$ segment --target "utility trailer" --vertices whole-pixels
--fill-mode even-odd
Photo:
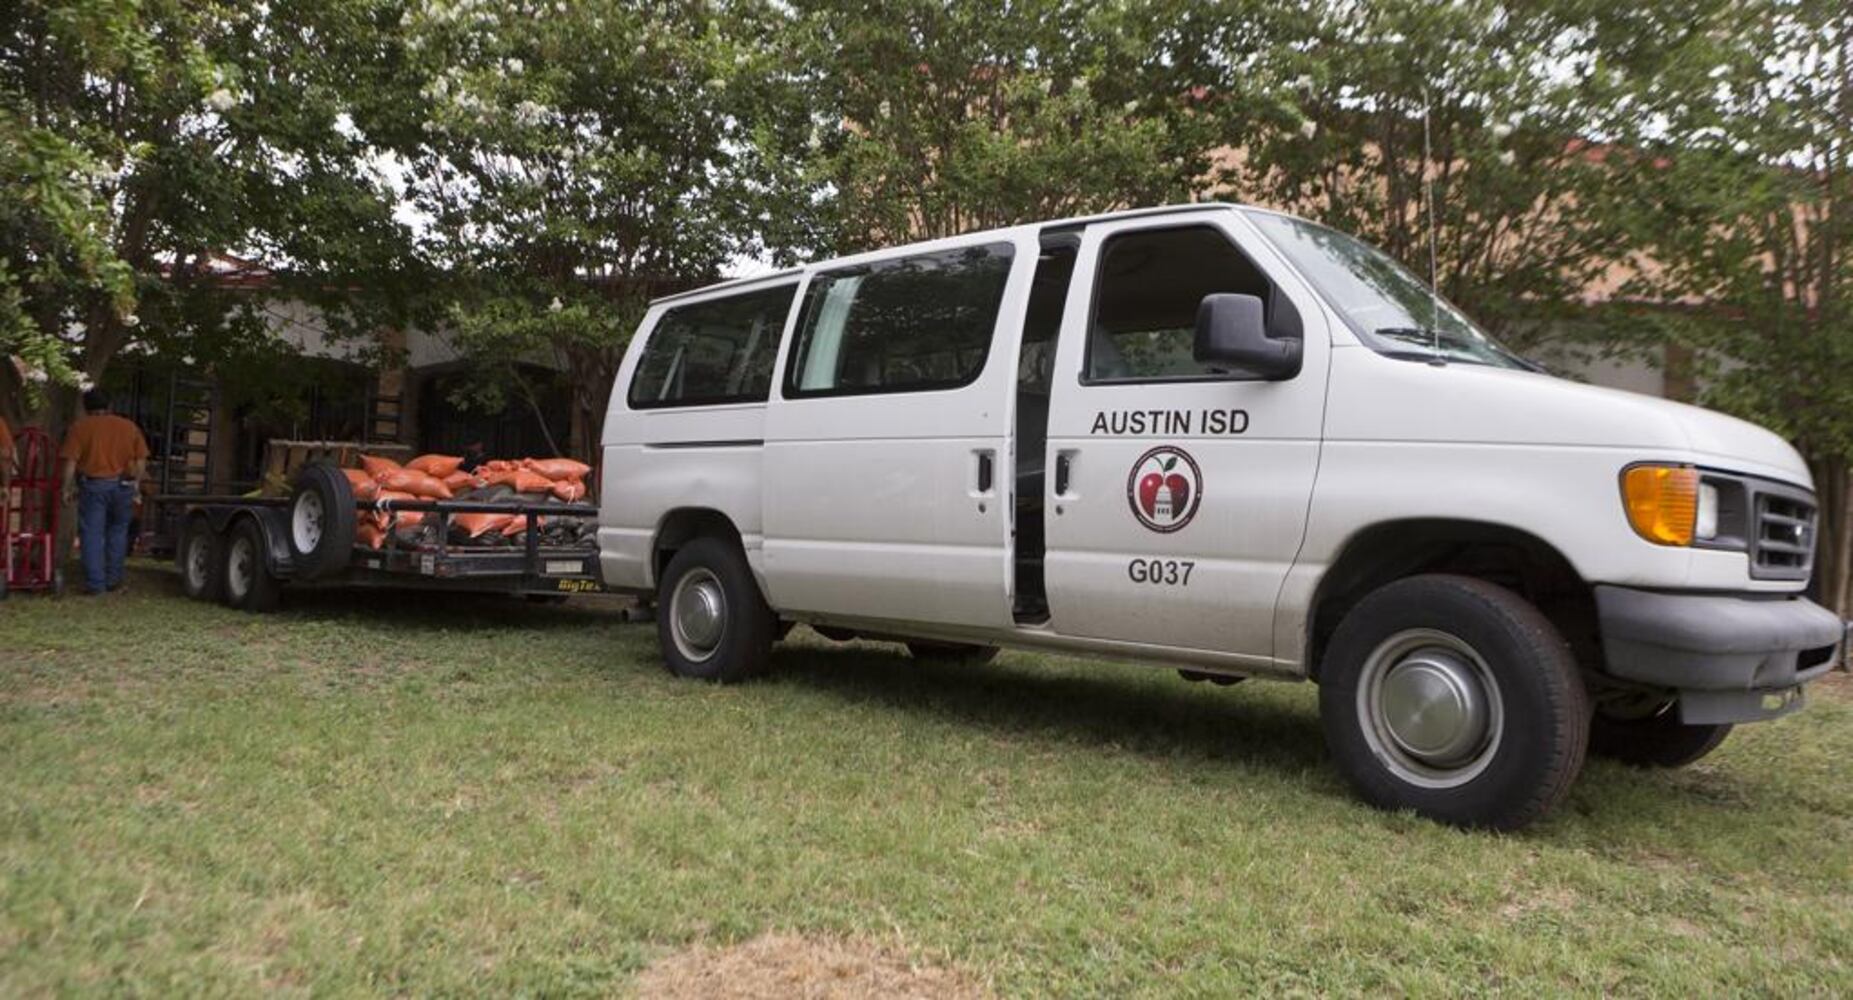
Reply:
[[[346,476],[332,464],[315,463],[300,470],[289,497],[165,496],[156,499],[178,510],[175,555],[187,596],[256,612],[275,610],[283,587],[376,587],[522,595],[536,601],[604,591],[595,536],[581,531],[576,545],[549,544],[541,522],[568,519],[596,520],[595,505],[556,502],[464,500],[357,500]],[[526,530],[516,542],[496,544],[461,544],[451,539],[451,519],[466,514],[512,515],[525,521]],[[387,518],[383,544],[377,550],[355,541],[358,519],[377,514]],[[415,513],[436,521],[428,540],[406,543],[399,530],[401,516]]]

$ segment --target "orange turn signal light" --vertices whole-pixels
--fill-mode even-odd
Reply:
[[[1698,506],[1699,476],[1696,469],[1690,466],[1636,465],[1624,470],[1622,484],[1624,501],[1629,521],[1636,532],[1649,541],[1663,545],[1688,546],[1693,538]]]

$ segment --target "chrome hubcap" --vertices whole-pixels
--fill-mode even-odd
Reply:
[[[298,552],[309,553],[314,551],[321,539],[325,512],[320,496],[312,492],[303,492],[297,496],[292,509],[291,528],[294,543]]]
[[[1461,785],[1479,775],[1494,756],[1503,730],[1503,711],[1496,682],[1482,657],[1462,639],[1438,630],[1412,629],[1388,637],[1367,658],[1358,692],[1357,708],[1364,733],[1375,755],[1401,779],[1424,787],[1443,788]]]
[[[706,568],[697,568],[684,575],[677,585],[669,611],[673,637],[680,652],[687,659],[698,662],[711,656],[719,644],[725,630],[727,609],[724,593],[719,580]]]

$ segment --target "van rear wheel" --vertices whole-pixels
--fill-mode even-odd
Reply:
[[[666,668],[678,676],[728,684],[766,672],[776,623],[737,545],[710,535],[690,541],[675,553],[659,583],[657,625]]]
[[[1564,797],[1582,765],[1588,745],[1590,705],[1568,644],[1538,610],[1514,593],[1476,578],[1427,574],[1393,582],[1366,596],[1343,618],[1327,647],[1320,676],[1321,723],[1337,765],[1363,799],[1383,809],[1406,809],[1451,825],[1509,830],[1522,827],[1544,815]]]

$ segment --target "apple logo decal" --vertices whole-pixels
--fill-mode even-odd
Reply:
[[[1160,446],[1147,451],[1135,462],[1128,479],[1127,493],[1129,505],[1135,518],[1148,529],[1162,533],[1178,531],[1192,519],[1201,500],[1202,480],[1200,469],[1188,453],[1174,446]]]

